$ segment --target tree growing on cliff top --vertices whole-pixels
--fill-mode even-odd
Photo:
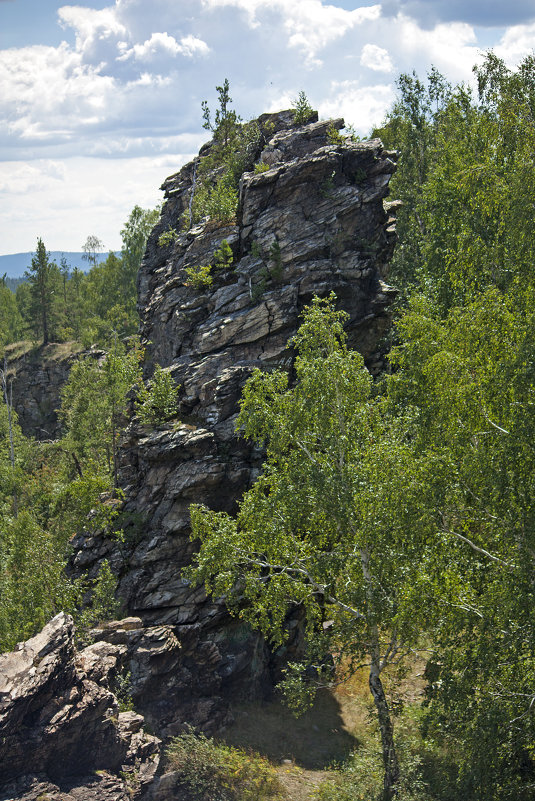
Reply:
[[[399,774],[392,719],[380,676],[385,668],[397,660],[418,641],[418,623],[424,613],[419,591],[426,562],[433,507],[431,472],[406,441],[403,422],[389,422],[383,404],[371,398],[371,378],[360,355],[346,348],[342,313],[335,312],[333,296],[329,301],[315,299],[292,343],[299,353],[295,361],[296,383],[290,388],[288,373],[278,370],[268,374],[256,370],[245,386],[238,423],[245,436],[266,447],[267,460],[261,477],[243,499],[236,519],[196,505],[191,509],[193,538],[201,542],[196,566],[188,573],[195,581],[205,581],[209,592],[225,597],[231,609],[267,634],[275,645],[285,642],[288,608],[299,604],[306,610],[308,638],[317,653],[330,651],[337,662],[355,669],[363,662],[369,665],[369,685],[375,704],[381,736],[384,767],[384,799],[392,799]],[[331,622],[320,638],[322,622]]]
[[[204,128],[213,133],[213,142],[208,154],[199,160],[198,173],[194,173],[193,186],[189,212],[185,215],[188,226],[206,216],[213,222],[224,224],[234,221],[238,200],[238,188],[240,177],[245,170],[252,168],[261,137],[260,129],[255,121],[243,124],[240,116],[230,106],[231,102],[229,80],[225,79],[222,86],[216,86],[219,104],[213,119],[207,101],[203,101],[201,105]]]
[[[222,86],[216,86],[216,90],[218,94],[219,105],[215,112],[215,117],[213,123],[210,110],[206,100],[202,101],[201,106],[203,117],[203,128],[212,132],[219,145],[226,149],[231,144],[237,133],[241,120],[235,110],[230,107],[232,100],[230,96],[230,87],[228,79],[226,77]]]
[[[43,345],[47,345],[52,337],[55,292],[58,281],[59,271],[56,264],[50,260],[50,255],[46,250],[42,239],[38,238],[36,251],[32,259],[30,268],[25,274],[30,287],[30,300],[31,316],[34,323],[35,333],[43,338]]]

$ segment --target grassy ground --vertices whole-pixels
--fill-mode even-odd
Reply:
[[[240,704],[233,708],[235,723],[223,733],[222,738],[226,743],[258,752],[268,757],[277,768],[280,779],[290,801],[306,801],[314,798],[316,789],[332,775],[332,766],[344,762],[354,750],[371,743],[380,748],[374,710],[368,686],[367,669],[361,669],[349,680],[332,691],[324,690],[319,693],[314,706],[298,719],[277,699],[265,704]],[[392,702],[398,709],[408,704],[419,704],[423,690],[423,662],[416,659],[405,677],[387,677],[386,682]]]
[[[5,352],[9,367],[13,368],[13,363],[20,358],[24,356],[30,360],[44,363],[54,361],[61,361],[70,357],[70,356],[83,350],[82,343],[75,341],[71,341],[59,343],[50,343],[46,346],[40,345],[36,345],[34,342],[27,340],[16,342],[5,346]]]

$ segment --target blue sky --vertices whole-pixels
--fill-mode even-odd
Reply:
[[[471,68],[490,46],[512,67],[535,46],[535,1],[527,0],[384,0],[378,3],[328,0],[85,0],[72,6],[53,0],[0,0],[0,254],[32,250],[39,236],[50,250],[79,250],[89,234],[96,234],[110,250],[120,247],[120,230],[135,203],[150,208],[160,201],[160,183],[196,153],[206,135],[201,126],[201,100],[216,104],[215,85],[229,77],[234,105],[244,119],[289,105],[302,89],[323,117],[342,116],[363,135],[382,120],[395,95],[395,81],[400,72],[415,70],[423,76],[432,63],[453,82],[471,81]]]

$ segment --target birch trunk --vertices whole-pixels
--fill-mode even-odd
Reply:
[[[381,671],[384,666],[381,662],[379,634],[377,626],[373,622],[370,628],[370,641],[369,645],[371,661],[370,665],[369,686],[376,707],[381,738],[384,770],[383,801],[390,801],[395,795],[400,772],[394,741],[393,728],[390,712],[380,676]],[[369,563],[370,559],[368,551],[364,548],[360,551],[362,571],[366,586],[368,613],[373,616],[373,583]]]
[[[382,744],[382,751],[384,770],[383,801],[389,801],[394,797],[396,790],[396,785],[399,779],[399,765],[394,743],[393,728],[390,712],[380,676],[380,667],[378,661],[372,656],[369,678],[369,685],[374,701],[377,712]]]

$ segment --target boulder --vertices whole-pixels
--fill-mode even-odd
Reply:
[[[152,779],[159,762],[159,740],[143,731],[143,717],[134,713],[120,710],[118,700],[111,690],[112,681],[119,668],[125,646],[97,642],[78,653],[74,643],[74,625],[70,617],[61,612],[47,624],[39,634],[17,646],[12,653],[0,654],[0,798],[45,798],[47,792],[53,799],[55,791],[71,793],[73,798],[131,798],[127,777],[135,774],[137,792]],[[93,788],[89,794],[79,793],[88,782]]]

